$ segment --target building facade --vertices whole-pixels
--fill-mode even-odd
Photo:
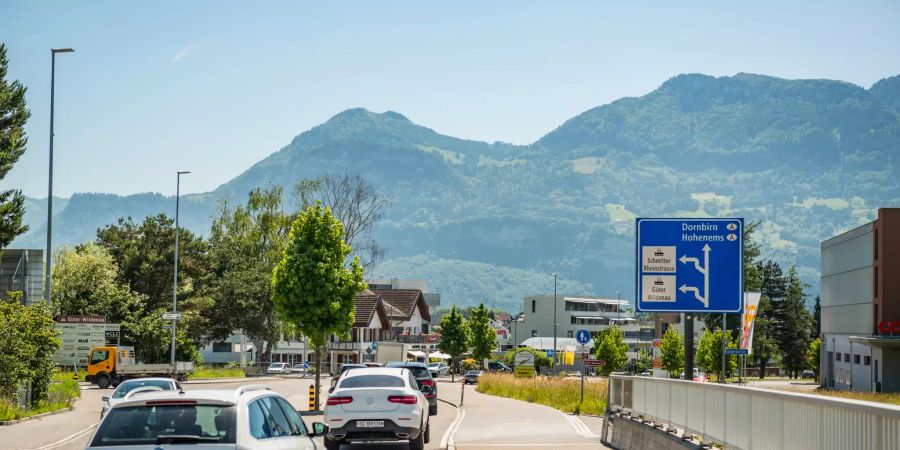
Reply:
[[[23,304],[28,305],[43,299],[44,291],[44,267],[43,250],[37,249],[4,249],[0,258],[0,298],[8,300],[8,292],[21,291],[23,295],[21,300]]]
[[[878,211],[876,220],[821,242],[821,305],[822,343],[820,350],[820,378],[822,386],[842,390],[900,392],[900,208],[883,208]]]
[[[525,297],[523,303],[523,320],[515,325],[514,344],[518,345],[528,338],[537,337],[554,337],[554,309],[556,313],[557,325],[557,337],[572,338],[579,329],[586,329],[595,335],[601,330],[613,324],[618,324],[624,333],[639,332],[640,328],[632,312],[625,309],[628,305],[627,300],[565,296],[538,295]]]

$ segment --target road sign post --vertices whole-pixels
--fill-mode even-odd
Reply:
[[[743,218],[637,218],[636,223],[636,264],[635,281],[637,310],[643,312],[685,312],[685,379],[693,379],[694,351],[693,335],[694,325],[694,313],[741,313],[743,305]]]

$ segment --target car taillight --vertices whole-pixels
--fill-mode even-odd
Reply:
[[[388,401],[392,403],[409,404],[417,404],[417,396],[412,396],[402,395],[400,396],[389,396]]]
[[[333,406],[347,404],[351,403],[353,401],[353,397],[348,396],[337,397],[333,396],[328,398],[326,404],[329,406]]]
[[[433,379],[420,379],[422,380],[417,380],[420,385],[424,385],[433,386],[435,385],[435,383]]]

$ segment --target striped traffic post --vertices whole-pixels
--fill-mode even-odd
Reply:
[[[309,389],[309,411],[312,411],[311,412],[316,410],[315,399],[315,386],[310,384]]]

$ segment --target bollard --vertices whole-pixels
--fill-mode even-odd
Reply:
[[[465,389],[466,384],[464,379],[463,378],[462,385],[460,402],[459,407],[463,406],[463,404]]]
[[[315,411],[315,389],[314,385],[310,385],[309,388],[309,411]]]

